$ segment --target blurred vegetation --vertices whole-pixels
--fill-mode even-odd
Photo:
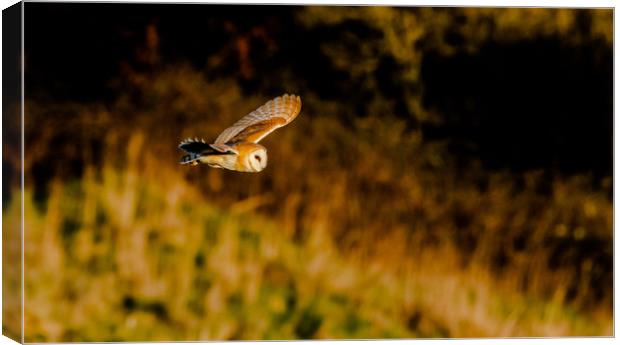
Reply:
[[[611,73],[611,10],[337,7],[160,6],[128,7],[115,24],[81,34],[95,42],[78,50],[68,42],[67,62],[50,73],[55,57],[38,56],[49,44],[41,27],[26,27],[33,40],[27,48],[26,153],[26,253],[26,341],[78,341],[450,337],[612,335]],[[223,170],[178,166],[178,140],[187,136],[214,139],[221,130],[268,99],[285,92],[302,95],[302,116],[262,142],[269,149],[269,167],[261,174],[242,174]],[[498,62],[525,57],[551,51],[559,70],[526,83],[556,86],[535,100],[509,92],[514,64],[495,71]],[[81,14],[78,24],[97,26],[105,5],[52,5],[59,16]],[[3,204],[4,229],[18,226],[19,205],[16,187]],[[71,73],[64,69],[82,54],[113,62],[85,76],[86,60]],[[102,37],[111,30],[123,37],[116,49],[99,57]],[[567,66],[585,68],[576,81],[563,86]],[[5,167],[18,167],[19,160],[5,141]],[[50,5],[29,3],[34,19],[48,13]],[[583,95],[549,107],[573,88]],[[497,60],[490,51],[515,52],[515,57]],[[499,71],[501,85],[484,79]],[[562,112],[587,108],[588,116]],[[476,61],[491,62],[486,75]],[[9,172],[8,183],[16,183],[17,175]],[[498,88],[508,95],[486,94]],[[113,76],[98,74],[113,68]]]

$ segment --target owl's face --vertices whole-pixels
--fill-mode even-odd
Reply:
[[[245,160],[246,158],[245,166],[249,168],[249,170],[255,172],[259,172],[266,168],[267,164],[267,153],[265,148],[258,148],[251,151],[246,155]]]

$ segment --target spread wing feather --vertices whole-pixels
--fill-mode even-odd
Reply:
[[[272,100],[250,113],[222,132],[215,141],[215,144],[232,144],[243,141],[257,143],[263,138],[276,129],[285,125],[294,120],[301,110],[301,100],[299,96],[286,94]]]

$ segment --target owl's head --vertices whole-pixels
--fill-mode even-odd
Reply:
[[[254,150],[250,151],[246,158],[246,166],[250,168],[251,171],[256,172],[261,171],[266,168],[267,164],[267,152],[265,148],[259,147]]]

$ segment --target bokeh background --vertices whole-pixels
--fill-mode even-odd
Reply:
[[[25,3],[25,341],[83,341],[554,336],[612,335],[612,62],[612,10],[596,9],[364,7]],[[196,136],[211,140],[227,126],[270,99],[284,93],[298,93],[304,101],[300,117],[261,142],[269,149],[269,167],[258,175],[207,168],[179,166],[178,140]],[[19,225],[19,150],[11,140],[3,140],[3,222],[6,229]],[[17,117],[4,118],[7,133],[20,133]],[[18,305],[5,302],[5,313],[19,315]],[[4,231],[5,252],[16,240]],[[5,317],[5,330],[20,326]],[[5,259],[5,272],[15,266]]]

